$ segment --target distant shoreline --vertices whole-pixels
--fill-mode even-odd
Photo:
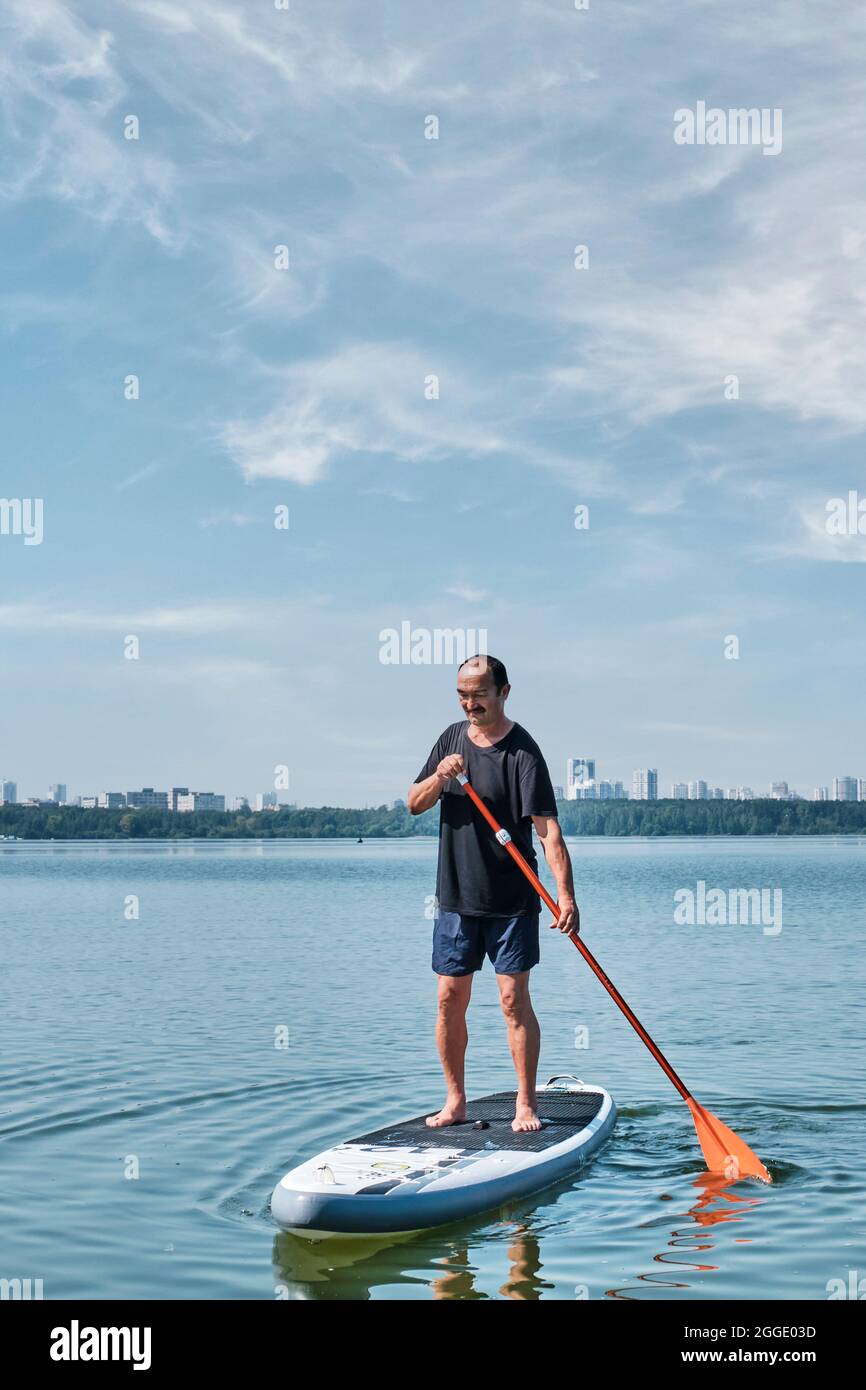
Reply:
[[[160,845],[164,846],[242,844],[254,845],[274,844],[330,843],[351,846],[358,844],[398,845],[423,843],[435,846],[436,838],[428,835],[402,836],[366,836],[360,841],[351,836],[189,836],[170,837],[127,836],[78,838],[72,837],[0,839],[0,851],[18,846],[80,846]],[[727,842],[745,840],[792,843],[810,840],[849,840],[854,844],[866,840],[866,832],[816,833],[738,835],[734,834],[600,835],[565,835],[565,841],[581,840],[624,844],[629,842],[652,843],[695,840]]]
[[[364,809],[327,807],[281,808],[275,811],[194,812],[182,813],[151,809],[94,809],[77,807],[0,805],[0,835],[16,837],[4,843],[82,841],[286,840],[290,839],[391,840],[438,836],[439,807],[413,818],[403,804]],[[750,801],[559,801],[559,819],[565,836],[614,838],[771,837],[866,835],[866,802],[822,802],[757,799]]]

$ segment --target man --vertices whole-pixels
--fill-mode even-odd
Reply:
[[[504,665],[492,656],[475,656],[458,669],[457,694],[467,718],[445,729],[407,796],[408,811],[417,816],[441,800],[439,851],[432,967],[438,976],[437,1043],[447,1085],[447,1099],[440,1113],[427,1117],[427,1126],[438,1127],[467,1119],[464,1070],[467,1041],[466,1016],[474,972],[482,968],[485,953],[494,965],[518,1084],[513,1130],[528,1131],[542,1128],[536,1109],[536,1079],[541,1033],[529,994],[529,970],[539,962],[539,896],[478,813],[456,778],[462,771],[534,870],[538,867],[531,840],[533,824],[556,882],[560,916],[557,926],[564,933],[579,930],[571,862],[561,834],[552,784],[541,750],[525,729],[505,715],[505,703],[511,690]]]

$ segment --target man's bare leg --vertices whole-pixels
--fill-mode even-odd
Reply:
[[[540,1053],[540,1027],[532,1006],[529,991],[529,971],[511,975],[497,974],[501,1006],[507,1023],[509,1045],[517,1075],[518,1085],[515,1113],[512,1129],[516,1131],[532,1131],[542,1128],[536,1109],[536,1083],[538,1062]]]
[[[436,1127],[466,1119],[466,1101],[464,1067],[468,1035],[466,1015],[471,993],[473,977],[471,973],[463,976],[438,976],[438,1008],[436,1030],[436,1040],[447,1086],[447,1099],[441,1111],[426,1118],[427,1126]]]

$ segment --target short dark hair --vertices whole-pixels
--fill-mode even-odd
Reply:
[[[479,661],[483,658],[487,664],[487,668],[491,673],[498,694],[506,683],[508,685],[508,675],[504,664],[496,658],[490,655],[482,653],[466,659],[458,668],[458,674],[468,662]]]

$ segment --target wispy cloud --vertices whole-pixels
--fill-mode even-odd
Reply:
[[[249,602],[239,603],[221,603],[215,602],[123,610],[117,609],[75,607],[71,605],[26,602],[0,605],[0,629],[30,633],[52,631],[130,633],[135,634],[144,631],[190,636],[256,629],[276,631],[295,610],[321,601],[312,596],[306,600],[282,604]]]
[[[488,591],[483,589],[464,584],[458,583],[450,586],[446,587],[445,592],[450,595],[457,597],[469,603],[480,603],[488,597]]]
[[[25,0],[9,0],[12,23],[7,26],[2,65],[7,123],[0,195],[11,201],[46,194],[101,222],[139,221],[166,250],[178,251],[185,236],[172,219],[177,170],[169,156],[156,152],[152,143],[124,139],[121,103],[128,89],[118,69],[114,37],[109,30],[93,27],[58,0],[31,7]]]
[[[79,321],[86,316],[87,310],[83,301],[69,294],[53,297],[47,293],[35,291],[24,291],[0,295],[0,330],[12,335],[23,327],[71,323]]]
[[[357,343],[329,357],[295,364],[283,370],[279,403],[262,416],[249,420],[234,419],[217,428],[217,433],[248,481],[260,478],[281,478],[307,484],[318,481],[338,458],[386,456],[395,462],[423,465],[457,455],[475,459],[507,453],[579,473],[582,465],[521,440],[503,417],[501,397],[495,389],[472,380],[466,369],[450,364],[434,351],[424,357],[417,348],[395,343]],[[597,485],[602,468],[583,466],[587,485]],[[428,385],[432,376],[439,378],[439,398],[428,398]]]
[[[405,504],[417,504],[422,500],[416,493],[406,488],[396,485],[392,486],[371,487],[360,489],[361,495],[370,496],[381,496]]]
[[[122,491],[142,481],[159,473],[164,468],[164,461],[156,459],[150,461],[145,465],[117,483],[115,487],[117,491]]]
[[[241,527],[256,523],[260,518],[244,513],[231,512],[227,513],[215,514],[200,520],[199,525],[204,529],[225,525]]]
[[[765,559],[805,560],[845,564],[866,562],[866,534],[836,534],[828,528],[828,496],[812,495],[792,503],[785,513],[787,522],[786,534],[777,540],[755,544],[754,551],[758,557]]]

